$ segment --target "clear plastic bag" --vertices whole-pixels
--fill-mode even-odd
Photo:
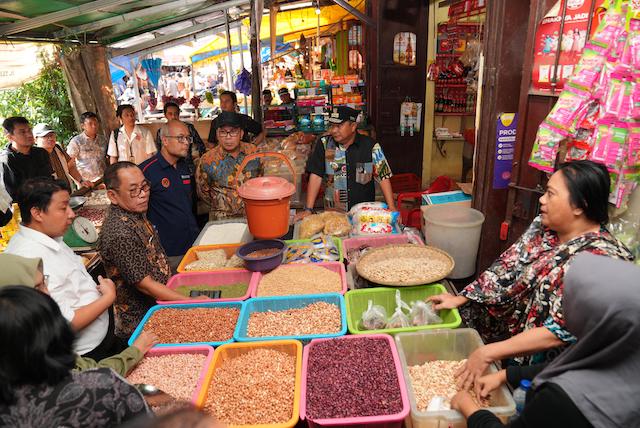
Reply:
[[[397,328],[405,328],[411,326],[409,317],[405,314],[403,310],[410,311],[410,306],[401,299],[401,295],[399,290],[396,290],[395,301],[396,299],[396,307],[395,311],[389,320],[387,324],[386,328],[390,329]]]
[[[387,316],[386,311],[384,307],[379,305],[374,305],[372,300],[369,300],[367,310],[364,311],[362,315],[362,324],[365,330],[375,330],[382,329],[385,327],[387,320]]]
[[[441,324],[443,321],[433,308],[432,302],[419,301],[415,301],[417,302],[412,302],[409,316],[411,320],[411,325],[416,326],[421,326],[435,324]]]

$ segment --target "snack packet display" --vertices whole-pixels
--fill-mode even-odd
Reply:
[[[545,123],[543,123],[538,130],[534,144],[531,157],[528,164],[546,172],[552,172],[561,141],[566,140],[566,135],[559,130],[552,127]]]
[[[313,239],[309,242],[289,243],[285,252],[284,263],[314,263],[330,261],[339,261],[340,257],[339,250],[331,237],[323,235]]]
[[[365,330],[375,330],[384,329],[387,323],[387,316],[386,311],[384,307],[379,305],[374,305],[372,300],[369,300],[367,309],[363,312],[362,317],[362,324]]]
[[[440,324],[444,321],[440,318],[434,310],[431,302],[420,301],[416,301],[412,302],[411,309],[409,315],[411,322],[412,326],[421,326],[435,324]]]

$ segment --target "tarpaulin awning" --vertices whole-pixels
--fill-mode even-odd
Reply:
[[[54,46],[35,43],[8,43],[6,44],[0,44],[0,89],[10,89],[18,87],[22,84],[35,79],[40,73],[42,66],[40,59],[40,54],[52,55]]]

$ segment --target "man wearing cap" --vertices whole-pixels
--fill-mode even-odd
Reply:
[[[148,220],[155,226],[172,268],[176,268],[182,257],[191,246],[197,237],[199,230],[192,208],[192,190],[191,173],[186,160],[187,155],[193,141],[188,127],[179,120],[170,120],[160,128],[161,149],[158,153],[141,164],[140,168],[150,185],[150,197],[147,215]]]
[[[31,127],[27,119],[23,117],[10,117],[4,120],[3,125],[5,135],[10,143],[0,154],[0,162],[4,184],[10,196],[15,200],[20,187],[28,178],[45,177],[53,177],[53,172],[47,151],[38,147],[34,147],[35,141]]]
[[[281,105],[283,105],[292,104],[294,101],[291,96],[289,91],[287,87],[283,87],[278,90],[278,94],[279,96],[281,101]]]
[[[262,102],[264,106],[271,106],[273,102],[273,95],[270,89],[264,89],[262,92]]]
[[[339,106],[334,108],[329,117],[329,135],[321,137],[317,142],[307,164],[307,171],[310,175],[304,215],[312,212],[323,178],[327,179],[324,204],[326,208],[338,208],[346,211],[356,204],[375,200],[374,178],[379,183],[389,208],[395,210],[395,206],[390,181],[392,174],[390,167],[379,144],[372,139],[357,132],[357,119],[359,111],[346,106]]]
[[[247,155],[256,152],[256,146],[241,141],[243,134],[241,119],[239,113],[223,111],[218,117],[217,139],[221,143],[202,156],[200,164],[196,172],[196,182],[199,196],[210,206],[209,220],[218,220],[233,217],[244,216],[243,203],[237,192],[237,185],[235,177],[239,167]],[[258,176],[260,172],[260,162],[256,158],[248,163],[240,175],[244,180]]]
[[[266,136],[266,132],[263,128],[261,124],[245,114],[237,113],[238,106],[236,93],[231,91],[225,91],[220,94],[220,107],[223,112],[229,112],[236,113],[240,122],[240,126],[243,131],[242,141],[247,142],[251,142],[249,134],[253,134],[255,137],[252,144],[259,145],[263,141]],[[208,137],[209,143],[215,146],[219,141],[217,138],[217,129],[220,127],[219,116],[212,121]]]
[[[64,181],[71,190],[73,188],[72,183],[74,181],[82,187],[93,188],[93,183],[83,179],[73,160],[56,141],[56,135],[55,130],[45,123],[39,123],[34,127],[33,131],[36,141],[37,146],[46,150],[49,154],[51,166],[53,170],[56,179]]]

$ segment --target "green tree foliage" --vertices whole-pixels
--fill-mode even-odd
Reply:
[[[46,123],[56,130],[58,144],[66,145],[73,135],[77,133],[76,124],[66,88],[62,69],[56,60],[42,57],[43,67],[39,76],[33,81],[26,83],[15,89],[7,90],[0,90],[0,118],[2,119],[13,116],[24,116],[29,120],[32,126],[41,122]],[[0,139],[0,146],[5,146],[8,142],[2,132]]]

